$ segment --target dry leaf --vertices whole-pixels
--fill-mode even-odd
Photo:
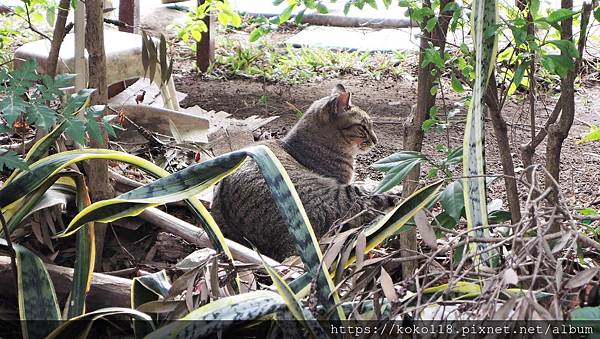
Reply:
[[[389,301],[394,302],[398,302],[398,299],[393,282],[390,276],[385,270],[383,267],[381,269],[380,282],[383,292],[385,296]]]
[[[365,233],[361,231],[358,235],[356,245],[356,270],[360,270],[363,266],[365,258],[366,238],[366,237]]]
[[[431,249],[436,250],[437,248],[437,238],[433,229],[431,225],[427,220],[425,213],[421,210],[416,213],[414,217],[415,223],[418,230],[423,240]]]
[[[570,289],[580,287],[590,282],[597,274],[600,270],[600,267],[591,267],[581,272],[577,273],[574,277],[569,280],[565,286],[565,288]]]
[[[510,268],[504,271],[503,279],[505,284],[519,285],[518,284],[519,280],[518,275],[514,269]]]

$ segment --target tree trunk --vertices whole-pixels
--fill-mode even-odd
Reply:
[[[511,220],[513,224],[517,223],[521,218],[520,204],[517,183],[515,178],[514,163],[512,158],[507,126],[505,121],[502,116],[498,95],[498,91],[495,74],[492,74],[489,81],[486,91],[486,95],[485,99],[487,104],[498,146],[504,178],[506,189],[508,203],[511,214]]]
[[[107,103],[108,99],[108,91],[106,75],[106,60],[104,44],[103,17],[103,0],[86,0],[86,48],[88,52],[89,59],[89,87],[97,90],[91,96],[90,104],[94,105],[103,105]],[[113,190],[109,182],[108,167],[108,162],[105,160],[90,160],[87,164],[86,172],[88,176],[88,182],[91,200],[94,202],[106,199],[112,198],[113,194]],[[99,223],[95,223],[96,247],[96,260],[95,271],[101,270],[102,256],[107,225]],[[108,136],[105,130],[101,130],[102,140],[95,140],[90,137],[90,146],[93,148],[106,148],[108,144]]]
[[[437,76],[432,76],[431,72],[434,66],[432,63],[423,68],[419,67],[417,94],[417,100],[416,109],[409,122],[405,126],[403,137],[403,149],[413,151],[421,152],[424,133],[422,126],[423,122],[427,119],[428,113],[435,103],[435,95],[432,95],[430,90]],[[424,50],[428,48],[431,41],[439,50],[440,54],[443,55],[446,42],[446,36],[451,16],[443,13],[438,19],[438,23],[432,33],[427,31],[421,26],[421,31],[423,35],[420,40],[419,66],[421,65],[424,58]],[[402,234],[399,240],[402,257],[413,256],[417,248],[416,233],[416,229],[412,229]],[[417,165],[406,178],[403,185],[403,197],[409,197],[416,189],[419,181],[420,173],[420,166]],[[416,268],[416,262],[412,261],[406,261],[402,267],[402,274],[404,279],[410,277]],[[452,0],[442,0],[439,8],[444,8]],[[423,0],[423,7],[431,7],[431,0]]]
[[[110,307],[122,307],[129,308],[131,303],[130,300],[130,295],[132,280],[100,273],[94,273],[92,279],[89,292],[86,299],[87,311],[92,311],[103,308]],[[67,299],[72,287],[73,272],[73,268],[64,267],[51,264],[44,264],[52,281],[59,303],[64,304]],[[10,257],[0,256],[0,288],[7,293],[7,295],[16,297],[16,291],[14,287],[11,271]]]
[[[546,154],[546,169],[548,173],[545,179],[545,186],[548,187],[554,186],[553,181],[559,182],[561,150],[563,142],[567,137],[574,120],[575,101],[574,100],[574,83],[577,73],[576,69],[569,72],[567,76],[561,80],[562,113],[557,121],[549,126],[548,131],[548,138]],[[562,21],[561,34],[561,39],[564,40],[572,41],[573,31],[573,19],[569,18]],[[561,8],[566,9],[572,9],[573,5],[573,0],[561,0]],[[558,187],[550,196],[551,201],[556,202],[558,198]]]
[[[60,0],[58,7],[57,17],[55,23],[50,50],[46,63],[45,71],[48,75],[53,78],[56,74],[59,55],[62,43],[64,39],[66,31],[65,28],[70,6],[70,0]]]

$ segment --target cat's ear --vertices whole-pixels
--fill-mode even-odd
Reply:
[[[335,101],[335,113],[340,114],[341,114],[350,109],[351,103],[351,93],[349,92],[341,92],[337,97]]]
[[[340,84],[337,84],[332,90],[332,95],[336,95],[344,93],[346,93],[346,90],[344,86]]]
[[[343,85],[338,84],[332,89],[332,94],[333,98],[331,102],[331,106],[332,113],[337,114],[341,114],[350,108],[351,104],[351,93],[346,91]]]

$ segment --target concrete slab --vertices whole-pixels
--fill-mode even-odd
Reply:
[[[158,107],[164,107],[162,97],[159,88],[155,83],[150,83],[149,79],[139,79],[139,80],[127,88],[122,92],[109,99],[109,105],[116,107],[124,105],[133,105],[137,104],[135,100],[136,97],[142,90],[145,91],[144,99],[141,103],[146,105]],[[176,97],[179,102],[186,98],[187,94],[176,91]]]
[[[343,11],[345,2],[341,1],[336,3],[325,3],[328,10],[328,14],[322,14],[314,10],[306,10],[302,22],[306,23],[322,25],[334,25],[348,27],[406,27],[411,23],[404,15],[405,9],[395,6],[391,6],[386,10],[382,0],[377,0],[377,9],[371,7],[366,4],[362,10],[352,6],[346,16]],[[272,4],[272,0],[230,0],[229,2],[233,10],[252,16],[265,16],[269,17],[278,15],[286,9],[287,5],[287,1],[277,6]],[[173,8],[188,9],[196,5],[197,1],[174,1],[164,5]],[[293,13],[294,16],[299,13],[301,9],[296,9]]]
[[[296,47],[316,47],[343,50],[370,51],[368,52],[379,51],[385,52],[390,51],[418,51],[418,39],[416,36],[420,30],[412,28],[384,29],[360,28],[347,28],[327,26],[310,26],[285,41]]]

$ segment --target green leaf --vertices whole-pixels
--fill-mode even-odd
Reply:
[[[0,149],[0,172],[3,168],[10,169],[8,170],[17,168],[23,170],[27,170],[28,168],[27,164],[19,157],[17,153],[4,149]]]
[[[86,125],[86,129],[90,137],[95,140],[102,144],[104,143],[103,136],[102,138],[100,127],[98,123],[98,119],[102,114],[104,110],[104,105],[95,105],[85,109],[87,122]]]
[[[86,144],[85,143],[85,137],[86,125],[85,121],[78,117],[74,116],[66,117],[63,121],[65,125],[65,133],[70,137],[76,142],[82,145]]]
[[[435,126],[436,126],[439,121],[439,120],[430,118],[430,119],[425,120],[422,125],[422,129],[425,133],[426,132],[430,130]]]
[[[249,40],[250,42],[254,42],[266,34],[266,30],[261,27],[257,27],[259,28],[256,28],[251,32],[249,36]]]
[[[76,248],[76,252],[71,292],[68,299],[68,312],[67,317],[71,318],[82,315],[85,311],[85,304],[89,285],[90,286],[94,269],[95,256],[94,225],[91,223],[77,231]],[[77,189],[76,202],[78,211],[82,210],[90,204],[90,198],[86,183],[83,175],[79,174],[74,177]]]
[[[20,245],[12,243],[12,246],[15,251],[17,272],[17,293],[19,308],[19,314],[22,325],[23,337],[28,338],[44,338],[58,325],[61,318],[56,295],[51,279],[41,259],[24,247]],[[5,251],[10,250],[5,239],[0,239],[0,247]]]
[[[287,307],[280,295],[274,292],[262,290],[221,298],[201,307],[191,312],[179,320],[168,324],[151,333],[144,338],[146,339],[173,338],[179,337],[186,338],[201,338],[210,337],[220,332],[225,332],[223,337],[228,337],[225,331],[229,329],[243,327],[265,316],[287,309]]]
[[[0,101],[0,112],[2,112],[4,118],[11,127],[20,115],[20,114],[25,112],[29,105],[30,104],[26,102],[18,95],[14,94],[10,94]]]
[[[106,324],[111,324],[113,323],[110,318],[114,317],[114,320],[121,320],[125,317],[146,322],[150,328],[154,329],[154,324],[150,316],[146,314],[130,308],[110,307],[94,311],[71,319],[63,323],[45,338],[47,339],[70,338],[91,338],[92,328],[95,321],[101,321]],[[119,328],[115,324],[118,333]],[[34,337],[37,338],[44,338],[42,337]]]
[[[548,23],[557,23],[564,20],[572,17],[579,13],[569,9],[561,8],[551,12],[546,19]]]
[[[282,24],[288,21],[290,18],[292,14],[292,11],[295,9],[296,5],[295,3],[284,9],[284,10],[279,16],[279,24]]]
[[[529,5],[529,10],[533,17],[533,18],[537,18],[538,16],[540,5],[540,0],[530,0]]]
[[[572,320],[583,321],[591,321],[589,320],[595,321],[600,320],[600,307],[582,307],[584,308],[579,308],[572,311],[571,314],[571,318]]]
[[[75,93],[70,95],[66,102],[64,108],[63,106],[62,114],[66,116],[71,115],[81,109],[87,101],[89,97],[96,89],[82,89]]]
[[[600,7],[598,7],[594,12],[593,14],[595,19],[596,19],[596,21],[600,22]]]
[[[530,64],[529,60],[526,61],[521,63],[520,63],[517,68],[513,77],[513,83],[517,89],[519,87],[523,79],[525,71]]]
[[[170,283],[165,270],[160,270],[162,271],[137,277],[136,276],[133,280],[131,291],[132,308],[136,310],[140,306],[146,303],[159,300],[161,298],[166,298],[172,285]],[[137,338],[149,333],[151,329],[146,322],[139,323],[141,322],[134,321],[134,330]]]
[[[438,87],[437,85],[433,85],[430,89],[430,93],[433,97],[434,96],[436,95],[438,91]]]
[[[552,44],[559,48],[565,55],[572,58],[576,58],[579,57],[579,52],[573,42],[569,40],[551,40],[547,42],[551,44]]]
[[[328,338],[323,329],[314,318],[310,312],[305,312],[301,302],[297,299],[289,285],[279,275],[264,259],[261,254],[261,259],[264,267],[271,278],[276,289],[279,294],[285,302],[290,312],[293,316],[295,320],[300,322],[309,332],[313,338]]]
[[[413,168],[421,162],[424,158],[419,154],[419,156],[415,156],[401,161],[397,161],[393,162],[394,167],[387,171],[384,177],[380,182],[377,188],[375,193],[377,194],[385,192],[391,189],[396,186],[405,179],[407,175],[411,172]],[[393,157],[391,156],[383,160]],[[388,167],[388,164],[384,165]],[[375,167],[375,164],[372,165]]]
[[[41,103],[36,103],[27,107],[26,116],[28,121],[38,127],[45,131],[47,131],[52,127],[56,121],[57,113],[53,110]]]
[[[432,63],[437,67],[441,69],[445,68],[444,67],[444,62],[440,54],[434,47],[430,47],[430,48],[425,49],[423,60],[421,67],[424,68],[428,66],[428,65]]]
[[[561,78],[565,78],[570,70],[574,69],[574,64],[572,59],[566,56],[562,55],[542,55],[542,65],[549,71],[560,76]]]
[[[444,165],[451,165],[460,163],[463,159],[463,147],[459,147],[449,151],[447,157],[443,162]]]
[[[325,14],[329,13],[329,11],[327,7],[322,3],[319,2],[317,5],[317,11],[321,14]]]
[[[589,133],[576,143],[581,143],[600,140],[600,129],[597,127],[593,127]]]
[[[507,211],[500,210],[496,210],[491,212],[488,214],[488,220],[490,224],[499,224],[504,223],[508,221],[511,221],[511,213]]]
[[[455,92],[460,93],[464,92],[464,89],[461,82],[460,81],[453,73],[451,76],[451,83],[452,87]]]
[[[440,195],[440,202],[448,215],[457,221],[460,219],[462,212],[464,208],[464,199],[462,183],[458,180],[449,184]]]
[[[483,226],[483,228],[473,231],[476,237],[485,237],[489,236],[487,216],[487,205],[485,175],[485,159],[484,155],[485,145],[484,139],[485,133],[485,104],[484,96],[490,76],[493,72],[496,63],[498,34],[489,37],[485,37],[485,28],[495,26],[497,22],[497,1],[475,0],[472,4],[472,28],[471,33],[473,41],[475,61],[475,78],[472,85],[473,95],[467,116],[463,142],[464,147],[463,168],[463,187],[465,194],[465,213],[467,221],[467,230],[472,231],[475,227]],[[490,246],[484,243],[474,244],[470,247],[471,253],[482,253],[473,259],[475,270],[479,270],[481,265],[493,265],[488,259],[496,253],[486,249]]]

